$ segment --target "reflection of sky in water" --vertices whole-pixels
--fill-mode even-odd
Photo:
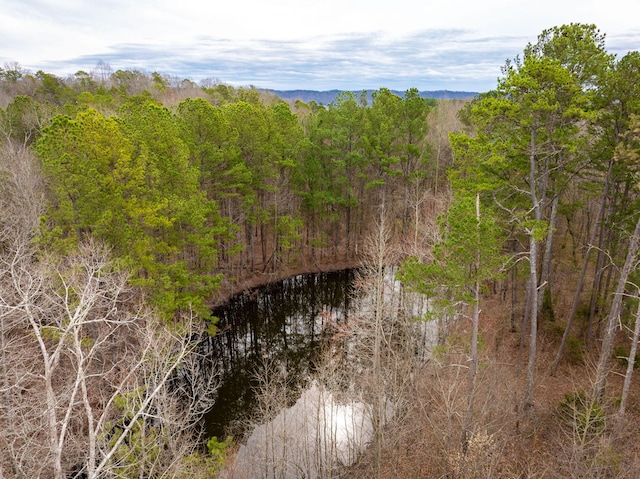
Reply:
[[[293,407],[282,410],[272,421],[255,427],[245,444],[241,445],[226,477],[237,478],[279,477],[285,479],[304,477],[311,479],[323,476],[330,471],[338,472],[340,465],[352,465],[372,438],[373,429],[367,407],[363,402],[354,401],[343,403],[337,400],[330,392],[314,383],[303,393]]]

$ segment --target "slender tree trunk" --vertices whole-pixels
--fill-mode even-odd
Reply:
[[[600,288],[600,291],[602,291],[602,295],[601,295],[603,299],[607,297],[609,291],[611,291],[610,286],[612,282],[614,276],[618,269],[614,267],[614,264],[620,264],[625,253],[623,249],[619,249],[618,256],[615,262],[610,262],[604,269],[603,274],[606,270],[606,278],[603,284]],[[595,338],[600,337],[600,332],[602,325],[602,320],[600,320],[596,323]],[[601,310],[604,310],[606,304],[603,300],[600,307]]]
[[[58,432],[57,401],[53,385],[53,376],[58,357],[57,350],[53,355],[49,353],[40,329],[39,325],[32,315],[30,310],[27,308],[27,315],[32,332],[38,342],[41,354],[41,358],[43,365],[43,375],[46,400],[46,408],[45,414],[47,419],[49,444],[53,458],[53,475],[54,479],[63,479],[62,462],[62,445],[59,441]],[[32,298],[26,298],[25,305],[29,308],[28,302]]]
[[[3,399],[4,403],[7,407],[11,404],[10,399],[11,390],[10,386],[8,370],[6,338],[6,334],[8,331],[5,321],[7,321],[3,314],[0,314],[0,373],[2,377]],[[13,414],[9,414],[6,416],[8,428],[13,431]],[[2,475],[0,472],[0,479],[2,479]]]
[[[588,351],[591,345],[594,326],[597,303],[600,294],[602,282],[602,276],[604,264],[605,253],[603,250],[603,245],[605,242],[605,237],[610,235],[605,226],[606,221],[603,221],[600,228],[601,230],[598,245],[598,251],[595,271],[593,283],[590,300],[589,315],[589,319],[587,329],[585,335],[585,347]],[[609,205],[606,217],[610,217],[611,205]]]
[[[565,346],[568,339],[579,304],[588,266],[590,253],[596,240],[596,236],[601,224],[607,201],[609,187],[614,163],[612,158],[609,164],[606,183],[594,225],[593,225],[588,242],[583,264],[573,300],[572,307],[558,350],[551,368],[551,375],[555,376]]]
[[[345,237],[346,235],[345,254],[345,259],[350,256],[351,244],[351,206],[347,206],[346,211],[346,219],[345,217],[346,230]],[[350,201],[350,197],[346,200]]]
[[[93,409],[91,405],[90,397],[87,385],[87,375],[85,371],[84,364],[85,360],[78,329],[76,328],[74,332],[73,344],[77,361],[77,377],[80,382],[81,394],[81,400],[83,404],[86,416],[87,432],[88,434],[87,461],[86,465],[88,478],[94,476],[96,463],[97,441],[97,434],[95,430],[95,419]]]
[[[272,267],[271,268],[272,273],[275,273],[277,266],[278,261],[281,261],[281,258],[279,257],[280,249],[279,245],[278,226],[279,205],[278,200],[278,189],[274,193],[274,199],[273,201],[274,205],[273,226],[272,239],[273,243],[272,247],[271,262]]]
[[[513,334],[517,331],[516,322],[518,301],[517,300],[517,268],[518,264],[516,261],[510,271],[511,281],[511,301],[510,330]],[[513,249],[512,251],[513,257],[516,257],[518,253],[518,242],[516,238],[513,238],[512,241],[513,245]]]
[[[382,348],[383,336],[384,292],[384,269],[387,258],[386,218],[385,218],[384,203],[381,208],[380,223],[378,227],[376,243],[375,285],[374,337],[373,354],[373,374],[375,397],[373,421],[374,429],[376,461],[376,474],[379,479],[381,475],[383,430],[385,402],[382,372]]]
[[[526,283],[525,293],[524,306],[521,316],[520,324],[519,345],[518,354],[516,362],[516,368],[518,372],[522,370],[523,364],[524,351],[526,342],[527,327],[530,318],[531,304],[530,296],[531,297],[530,279],[528,279]]]
[[[597,281],[594,285],[595,294],[592,294],[590,309],[589,323],[586,342],[587,347],[590,346],[592,337],[597,309],[604,310],[606,303],[604,300],[599,306],[597,300],[606,298],[608,294],[612,276],[614,272],[613,264],[620,264],[624,253],[623,248],[618,248],[614,255],[616,259],[612,261],[605,267],[604,262],[605,257],[603,244],[620,244],[620,240],[616,241],[613,237],[614,231],[611,229],[606,229],[606,240],[604,232],[601,237],[599,252],[599,263],[596,277]],[[619,197],[624,198],[628,197],[630,187],[629,182],[625,182],[623,193],[619,193]],[[613,198],[609,203],[607,219],[613,214],[614,206]],[[595,331],[595,338],[600,336],[601,321],[598,321]],[[605,281],[602,279],[605,272],[607,272]]]
[[[418,243],[420,224],[420,219],[419,215],[420,207],[420,203],[416,200],[414,207],[414,215],[415,219],[414,224],[413,247],[413,254],[418,256]]]
[[[638,249],[640,245],[640,217],[639,215],[636,225],[629,247],[625,262],[621,273],[608,317],[598,364],[594,386],[594,398],[601,401],[604,397],[608,372],[609,372],[615,337],[621,312],[624,293],[629,275],[635,262]]]
[[[530,266],[529,293],[530,313],[529,318],[530,326],[529,353],[527,369],[527,377],[524,402],[524,411],[530,409],[533,404],[533,396],[535,377],[537,346],[537,318],[538,314],[537,289],[537,271],[538,243],[532,233],[530,236]]]
[[[530,252],[529,257],[530,269],[529,282],[530,326],[529,355],[527,369],[527,377],[524,401],[524,410],[527,411],[533,404],[533,395],[535,376],[537,345],[538,291],[538,242],[536,238],[535,227],[528,231]],[[530,168],[529,172],[530,198],[534,213],[535,218],[537,222],[542,222],[542,211],[536,188],[536,141],[537,127],[535,123],[531,133],[530,151],[529,156]]]
[[[471,436],[471,426],[473,419],[476,380],[478,364],[478,341],[480,305],[480,286],[477,273],[480,268],[480,246],[481,242],[480,231],[480,199],[477,193],[476,199],[477,242],[476,253],[476,262],[475,266],[476,274],[476,278],[474,286],[474,302],[472,322],[471,358],[469,370],[469,385],[467,409],[464,428],[463,450],[466,454],[469,439]]]
[[[627,367],[618,413],[618,428],[622,425],[622,421],[625,413],[626,405],[635,363],[635,358],[637,350],[638,340],[640,336],[640,302],[639,300],[637,308],[634,328],[630,351],[629,354]]]
[[[62,464],[62,447],[58,444],[57,428],[56,405],[55,395],[49,374],[45,373],[45,384],[47,403],[47,413],[49,432],[49,438],[54,460],[54,479],[63,479]]]

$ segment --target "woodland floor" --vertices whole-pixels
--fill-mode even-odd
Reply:
[[[472,442],[467,451],[467,467],[462,471],[459,466],[462,448],[462,426],[468,394],[464,351],[454,351],[437,362],[428,363],[416,381],[413,401],[402,423],[386,431],[380,471],[376,467],[372,450],[345,476],[351,479],[375,477],[384,478],[595,478],[640,478],[640,382],[633,380],[622,430],[615,439],[611,435],[626,366],[616,361],[608,381],[608,398],[603,408],[607,415],[606,428],[599,434],[581,435],[560,417],[560,406],[567,396],[581,391],[590,392],[597,359],[597,351],[587,354],[578,353],[571,359],[562,361],[555,376],[550,376],[550,366],[555,356],[564,324],[555,322],[541,325],[538,346],[536,385],[533,408],[524,414],[520,407],[524,394],[527,354],[526,346],[520,352],[520,334],[511,331],[508,310],[497,296],[484,301],[481,316],[481,355],[475,406],[475,428],[479,444],[475,449]],[[464,338],[470,334],[470,321],[460,320],[452,329],[450,337]]]

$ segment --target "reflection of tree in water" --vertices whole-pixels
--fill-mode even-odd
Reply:
[[[276,283],[266,285],[233,297],[228,303],[214,310],[212,314],[220,319],[218,325],[220,332],[211,340],[208,346],[214,355],[218,356],[224,376],[222,385],[218,391],[216,403],[206,419],[208,435],[224,436],[224,427],[236,420],[241,420],[249,416],[254,405],[253,384],[257,367],[266,358],[273,359],[285,367],[294,388],[308,378],[313,358],[319,347],[324,325],[327,320],[346,322],[354,292],[354,280],[357,274],[353,269],[333,272],[301,275]]]

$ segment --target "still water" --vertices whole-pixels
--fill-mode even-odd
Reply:
[[[285,368],[289,377],[303,381],[309,378],[313,365],[313,360],[321,343],[323,327],[326,321],[347,322],[351,305],[355,302],[357,270],[344,270],[333,272],[299,275],[279,282],[266,285],[235,296],[212,312],[219,320],[219,333],[208,341],[207,349],[218,359],[219,367],[222,371],[222,384],[218,390],[215,404],[205,418],[207,436],[223,437],[230,432],[228,428],[235,422],[250,418],[255,401],[253,391],[257,383],[256,373],[267,359]]]

